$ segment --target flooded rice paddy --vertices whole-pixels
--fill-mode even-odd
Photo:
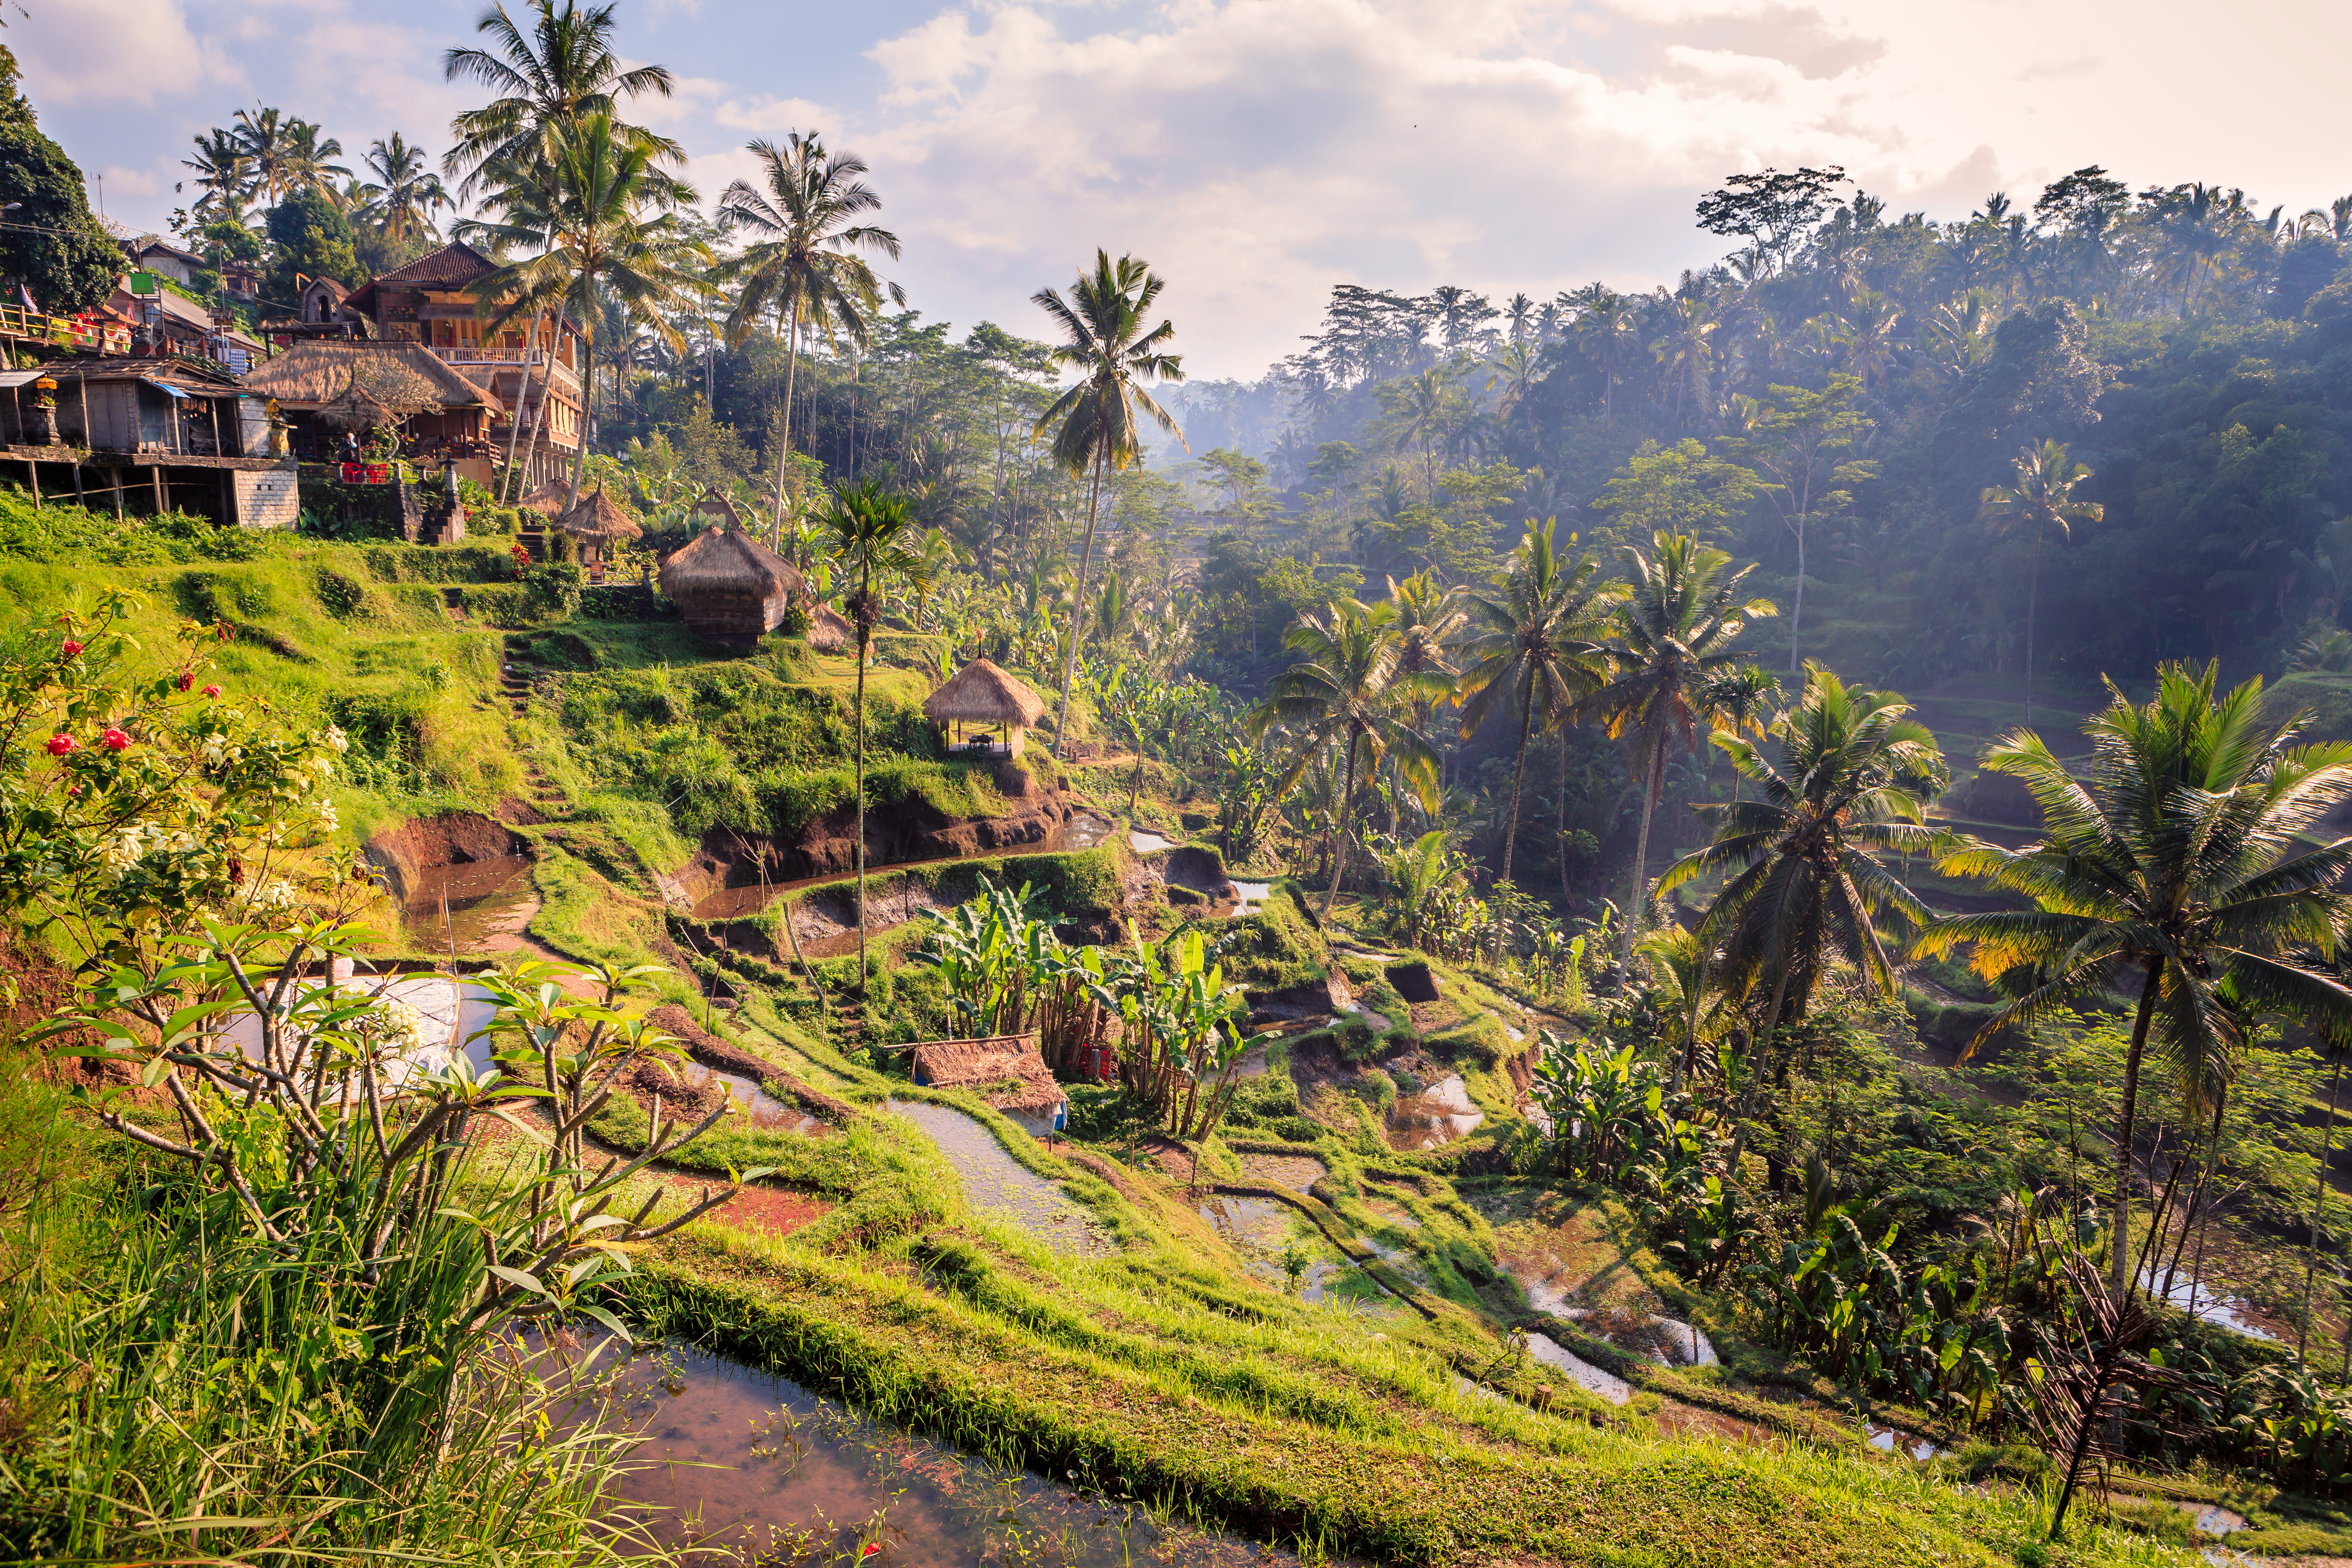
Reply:
[[[1178,841],[1167,838],[1156,833],[1142,829],[1130,827],[1128,836],[1129,847],[1138,854],[1150,855],[1178,847]]]
[[[1098,1495],[882,1426],[793,1383],[694,1348],[667,1342],[616,1363],[606,1384],[620,1414],[644,1438],[616,1491],[624,1514],[665,1548],[780,1568],[1228,1568],[1297,1563],[1287,1552],[1157,1519],[1132,1500]]]
[[[446,956],[512,950],[525,945],[525,929],[541,905],[526,855],[513,855],[423,868],[402,901],[399,919],[403,942],[415,950]]]
[[[1417,1094],[1399,1099],[1389,1115],[1390,1142],[1398,1150],[1419,1150],[1437,1147],[1470,1133],[1485,1121],[1484,1113],[1470,1100],[1464,1079],[1456,1075],[1434,1082]]]

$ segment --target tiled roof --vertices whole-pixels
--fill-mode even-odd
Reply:
[[[496,270],[497,264],[462,242],[453,242],[372,280],[375,284],[456,284],[467,282]]]

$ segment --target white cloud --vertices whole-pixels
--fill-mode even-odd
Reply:
[[[73,0],[72,4],[41,4],[10,27],[5,39],[18,58],[27,89],[39,104],[62,106],[89,101],[128,102],[145,107],[195,84],[234,90],[241,88],[243,77],[233,57],[215,40],[192,31],[184,0]]]

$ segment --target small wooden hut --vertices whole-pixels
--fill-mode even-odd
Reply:
[[[919,1042],[912,1048],[913,1080],[918,1086],[966,1089],[1039,1138],[1066,1129],[1067,1095],[1045,1064],[1032,1035],[984,1038]]]
[[[578,541],[581,563],[593,569],[601,567],[603,549],[613,543],[642,537],[642,529],[599,487],[593,493],[580,498],[572,508],[554,519],[553,527]]]
[[[526,493],[515,504],[523,509],[538,512],[551,520],[562,515],[565,510],[569,488],[567,483],[558,482],[541,486]]]
[[[748,649],[781,623],[788,605],[807,595],[803,575],[786,561],[738,528],[721,527],[705,531],[662,563],[659,579],[663,594],[677,604],[689,628],[703,637]]]
[[[811,612],[811,623],[806,640],[814,651],[830,654],[856,650],[856,629],[852,622],[829,605],[819,604]]]
[[[939,688],[923,704],[926,717],[950,731],[951,744],[963,744],[962,732],[974,726],[995,732],[992,738],[985,733],[975,743],[995,755],[1018,756],[1024,749],[1026,729],[1034,725],[1046,710],[1046,704],[1030,688],[985,658],[973,660]]]

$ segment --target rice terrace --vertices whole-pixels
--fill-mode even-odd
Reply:
[[[2299,0],[2216,34],[2201,13],[2042,7],[2030,41],[1913,7],[1289,0],[1097,7],[424,1],[399,13],[44,0],[0,21],[0,1563],[911,1568],[1958,1568],[2352,1563],[2352,173],[2323,159],[2331,19]]]

